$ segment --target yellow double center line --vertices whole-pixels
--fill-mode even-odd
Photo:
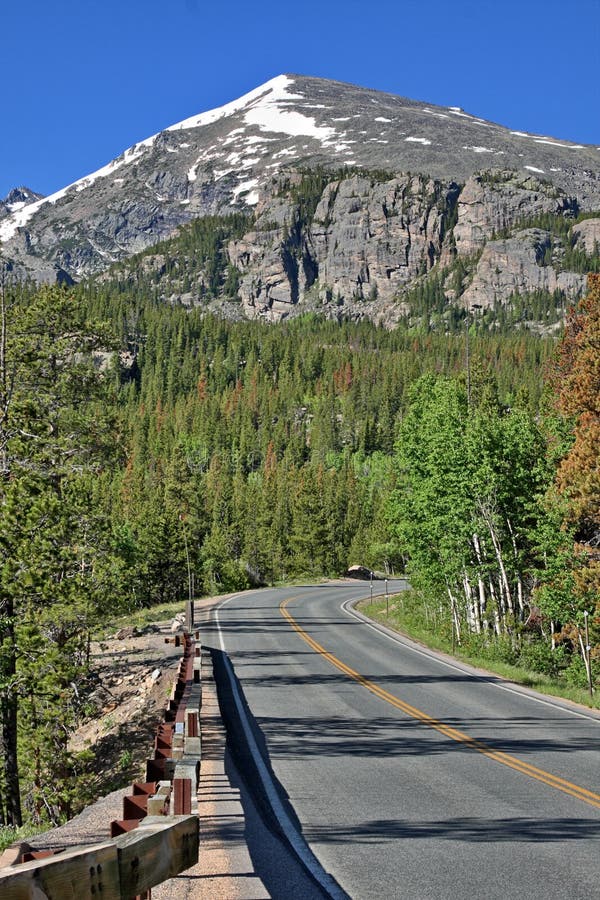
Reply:
[[[549,786],[595,807],[600,808],[600,795],[536,767],[505,752],[496,750],[460,731],[438,720],[395,696],[347,665],[315,640],[303,629],[286,608],[288,603],[295,598],[288,598],[280,603],[280,612],[292,627],[311,648],[339,670],[378,697],[421,723],[434,729],[445,736],[529,777],[537,780]]]

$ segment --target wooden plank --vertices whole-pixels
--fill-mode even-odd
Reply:
[[[198,858],[199,836],[197,816],[186,815],[177,817],[147,816],[135,830],[117,837],[112,842],[66,851],[47,859],[24,863],[0,870],[0,896],[5,900],[95,900],[101,897],[105,900],[127,900],[176,875],[195,864]]]
[[[169,810],[170,800],[172,789],[172,783],[168,781],[158,783],[156,792],[154,796],[148,798],[148,803],[147,808],[148,816],[159,815],[167,815]]]
[[[201,682],[191,686],[186,709],[193,711],[197,711],[201,708],[202,694],[202,687]]]
[[[155,797],[149,798],[147,808],[148,816],[161,815],[167,815],[169,810],[170,796],[158,795]]]
[[[121,900],[120,879],[117,848],[113,842],[65,851],[43,860],[36,860],[0,870],[0,897],[4,900],[64,900],[96,900],[101,897],[105,900]]]
[[[172,817],[156,816],[148,817],[133,831],[116,839],[115,843],[117,848],[122,897],[127,898],[133,897],[195,865],[198,859],[199,835],[199,821],[197,817],[188,815]]]

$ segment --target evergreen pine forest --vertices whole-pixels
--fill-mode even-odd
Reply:
[[[68,740],[85,702],[91,640],[121,614],[188,596],[188,558],[197,596],[283,582],[344,575],[349,566],[361,564],[382,575],[406,574],[411,583],[410,614],[463,648],[550,674],[580,688],[600,680],[600,594],[598,444],[600,437],[600,275],[590,275],[588,296],[567,315],[564,333],[537,333],[502,317],[474,320],[456,315],[442,322],[431,299],[421,295],[421,314],[390,331],[370,323],[329,320],[310,313],[274,325],[219,316],[161,299],[142,255],[135,272],[128,263],[112,280],[100,279],[70,288],[15,284],[5,275],[1,288],[0,379],[0,747],[0,826],[60,821],[77,811],[87,759],[69,751]],[[231,221],[222,233],[200,225],[186,252],[211,264],[206,293],[237,292],[236,273],[222,263],[221,240],[245,222]],[[587,611],[592,661],[585,654],[583,631]]]

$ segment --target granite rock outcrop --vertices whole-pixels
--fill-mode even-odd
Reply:
[[[277,179],[259,200],[254,228],[240,240],[229,242],[229,261],[241,271],[240,298],[248,315],[278,318],[295,305],[307,299],[340,306],[378,300],[388,301],[395,297],[416,277],[429,271],[440,259],[444,242],[446,224],[459,192],[457,184],[440,182],[420,176],[401,176],[380,181],[364,173],[333,180],[325,186],[310,222],[303,222],[299,204]],[[297,177],[283,181],[292,188],[299,186]]]

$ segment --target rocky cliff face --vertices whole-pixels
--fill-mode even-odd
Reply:
[[[553,294],[558,291],[572,301],[582,295],[586,286],[586,275],[573,272],[556,270],[548,258],[553,248],[552,236],[549,232],[539,229],[525,229],[517,232],[513,237],[502,240],[488,241],[476,266],[473,279],[461,298],[462,305],[467,308],[481,307],[485,309],[498,304],[506,304],[514,294],[524,295],[542,292]]]
[[[367,301],[371,304],[388,304],[416,277],[429,271],[440,259],[448,220],[460,191],[455,183],[443,183],[420,176],[402,176],[380,181],[365,174],[357,175],[333,180],[325,186],[310,221],[303,221],[300,204],[293,194],[302,188],[301,177],[274,180],[259,201],[254,229],[240,240],[230,242],[228,249],[230,262],[241,271],[240,297],[248,315],[279,318],[297,304],[309,301],[330,305],[354,307]]]
[[[454,107],[444,108],[335,82],[297,76],[280,76],[226,106],[195,116],[135,145],[100,170],[45,199],[24,188],[0,202],[0,254],[15,273],[39,280],[77,279],[106,271],[110,265],[172,236],[180,226],[199,217],[241,211],[255,215],[249,232],[228,244],[229,261],[240,273],[240,298],[246,314],[278,318],[294,310],[317,306],[392,322],[401,312],[408,287],[436,272],[445,277],[462,259],[461,279],[447,277],[447,302],[489,305],[507,302],[515,292],[562,290],[573,299],[582,290],[583,275],[564,264],[575,245],[584,258],[597,252],[600,211],[600,151],[596,148],[507,129]],[[319,190],[303,196],[306,171],[338,173],[323,179]],[[556,241],[543,216],[572,222],[572,230]],[[202,302],[201,294],[187,289],[185,302]],[[582,212],[598,218],[579,221]],[[547,229],[546,238],[530,229]]]
[[[600,218],[591,218],[573,226],[573,235],[576,242],[576,246],[585,252],[590,255],[595,254],[600,255]]]
[[[253,230],[228,245],[229,261],[241,272],[240,297],[247,315],[278,319],[298,307],[334,308],[359,316],[392,321],[405,312],[403,298],[413,282],[429,274],[446,273],[447,301],[486,308],[508,303],[513,295],[560,292],[572,301],[585,291],[586,275],[563,266],[565,242],[546,229],[521,227],[541,216],[561,222],[573,221],[578,210],[576,200],[535,178],[504,172],[472,176],[462,190],[456,183],[406,175],[382,180],[364,173],[332,180],[324,187],[309,221],[303,220],[298,194],[303,192],[301,175],[273,180],[260,198]],[[597,253],[600,219],[590,218],[572,227],[572,241],[587,254]],[[457,259],[467,258],[464,281],[457,290],[450,275]]]
[[[490,171],[470,176],[460,194],[457,221],[454,231],[456,250],[461,255],[468,255],[478,251],[497,233],[513,227],[520,222],[545,214],[575,216],[579,210],[578,200],[549,182],[543,182],[533,175],[509,171]]]

